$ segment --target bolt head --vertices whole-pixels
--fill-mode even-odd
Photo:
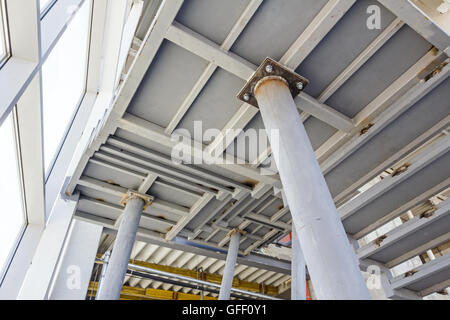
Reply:
[[[298,90],[302,90],[304,86],[302,82],[298,82],[297,81],[296,86]]]
[[[245,93],[243,96],[243,98],[245,101],[249,101],[250,99],[250,94],[249,93]]]
[[[266,72],[271,73],[273,70],[273,66],[269,64],[268,66],[267,64],[265,68]]]

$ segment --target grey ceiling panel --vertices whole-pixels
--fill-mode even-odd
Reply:
[[[216,199],[212,199],[189,223],[186,227],[187,229],[192,230],[193,230],[199,226],[199,225],[204,223],[208,221],[210,219],[207,219],[208,215],[213,211],[219,209],[223,204],[223,202]],[[224,206],[226,207],[220,211],[219,214],[223,212],[228,206]]]
[[[236,93],[244,86],[245,82],[232,74],[222,69],[218,68],[213,75],[203,90],[194,102],[176,129],[187,129],[190,133],[190,137],[201,143],[202,139],[201,133],[209,129],[213,129],[222,130],[242,104],[236,97]],[[196,138],[194,130],[195,121],[201,120],[200,126],[203,130],[199,131],[200,136]],[[202,141],[207,145],[211,141]]]
[[[172,149],[160,144],[156,141],[151,140],[143,138],[127,131],[123,130],[119,128],[114,135],[115,138],[119,138],[128,144],[138,146],[142,148],[154,151],[170,156]]]
[[[237,158],[244,160],[248,162],[253,162],[261,153],[265,151],[264,147],[270,145],[265,129],[263,121],[260,113],[257,113],[249,123],[233,142],[233,143],[229,145],[225,151],[228,154],[233,155]],[[257,148],[249,149],[249,140],[256,141]],[[252,143],[254,147],[253,141]],[[259,140],[264,139],[266,140]]]
[[[282,200],[278,198],[276,198],[276,200],[259,213],[267,217],[272,217],[273,215],[284,207],[283,204]]]
[[[218,44],[221,44],[225,39],[235,23],[249,2],[249,0],[189,0],[184,2],[176,18],[177,21]]]
[[[82,195],[95,199],[99,201],[108,203],[116,205],[120,205],[122,198],[108,193],[102,192],[80,185],[77,188],[81,195]]]
[[[327,1],[325,0],[266,0],[262,4],[246,28],[233,46],[231,51],[239,55],[253,63],[258,65],[268,56],[278,61],[289,47],[298,37],[313,19]]]
[[[119,217],[122,212],[122,206],[114,205],[110,205],[106,206],[101,204],[107,204],[99,200],[86,197],[81,197],[79,201],[77,206],[77,210],[82,212],[89,213],[94,213],[100,216],[111,220],[115,220]]]
[[[327,104],[346,115],[350,117],[353,117],[374,99],[402,74],[406,71],[430,50],[432,46],[413,30],[407,26],[403,26],[369,61],[348,80],[344,83],[338,91],[327,100]],[[414,48],[414,50],[404,50],[409,47]]]
[[[252,162],[265,150],[264,146],[269,146],[270,144],[268,140],[263,121],[260,113],[258,113],[249,123],[234,141],[227,148],[225,152],[248,162]],[[316,118],[311,116],[304,122],[305,128],[314,150],[315,150],[333,135],[338,130]],[[249,139],[254,135],[248,129],[252,129],[256,130],[256,139],[258,147],[257,149],[250,152],[249,147]],[[266,144],[262,141],[260,141],[260,138],[266,139]],[[238,150],[244,150],[239,152]]]
[[[164,127],[166,127],[201,74],[207,65],[206,61],[168,41],[164,41],[140,85],[128,108],[129,112],[139,117]]]
[[[175,190],[176,189],[166,187],[161,184],[153,184],[148,193],[159,199],[185,207],[188,209],[193,206],[198,199],[198,197],[191,196],[183,192]]]
[[[358,0],[346,14],[295,71],[311,81],[304,91],[316,97],[349,65],[389,24],[396,18],[376,0]],[[368,17],[367,8],[371,5],[376,5],[380,7],[381,11],[381,20],[380,29],[369,30],[366,25]]]
[[[413,175],[387,192],[353,214],[348,218],[343,221],[344,227],[348,233],[353,234],[388,214],[408,201],[430,189],[445,180],[450,176],[450,152],[448,152],[429,165]]]
[[[365,174],[369,172],[398,151],[448,115],[450,111],[449,103],[450,99],[450,79],[448,79],[418,102],[395,121],[371,139],[325,176],[326,180],[331,193],[334,197],[355,182]]]
[[[125,173],[113,168],[108,168],[98,164],[94,163],[89,163],[86,168],[84,175],[94,178],[101,181],[107,181],[112,184],[116,184],[128,189],[136,190],[142,182],[143,178],[132,175]]]
[[[305,128],[311,143],[314,150],[316,150],[332,136],[337,132],[337,130],[324,122],[312,116],[310,116],[304,123]]]

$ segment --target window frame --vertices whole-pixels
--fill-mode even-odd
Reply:
[[[6,0],[0,0],[0,32],[3,35],[2,40],[5,50],[5,54],[2,56],[0,56],[0,68],[6,63],[11,56],[11,50],[9,33],[8,26],[7,10],[6,5]]]
[[[83,89],[77,102],[73,108],[72,114],[68,123],[60,139],[60,141],[51,159],[49,159],[48,167],[45,166],[45,159],[44,162],[44,186],[49,179],[57,161],[68,135],[77,115],[85,97],[87,92],[88,76],[90,57],[90,51],[92,31],[93,1],[85,0],[82,5],[78,9],[76,14],[78,14],[82,6],[88,2],[89,9],[88,10],[88,21],[86,41],[87,41],[86,50],[86,63],[83,70],[84,76]],[[43,145],[43,152],[45,155],[45,143],[44,130],[42,135]],[[48,9],[55,4],[57,0],[53,0],[51,4],[49,4]],[[51,50],[52,52],[60,40],[59,38],[58,41],[55,45]],[[41,84],[42,89],[41,92],[43,92],[43,84]],[[42,105],[42,109],[44,109],[44,105]]]
[[[15,156],[17,168],[17,173],[19,182],[20,194],[20,205],[22,209],[21,213],[23,217],[23,221],[22,225],[20,229],[17,233],[13,244],[9,251],[4,265],[0,267],[0,287],[3,282],[18,248],[28,225],[28,218],[25,195],[23,171],[23,166],[21,156],[21,149],[20,149],[17,113],[16,105],[11,111],[8,117],[11,116],[11,118],[5,121],[11,121],[13,129],[11,133],[12,133],[15,149]]]
[[[41,21],[50,10],[57,1],[58,0],[51,0],[46,6],[45,8],[40,8],[40,6],[39,5],[40,15],[40,19]],[[39,3],[40,5],[40,2]]]

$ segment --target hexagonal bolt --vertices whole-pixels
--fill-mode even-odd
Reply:
[[[243,98],[245,101],[249,101],[251,96],[250,95],[249,93],[245,93],[243,96]]]
[[[299,90],[302,90],[304,86],[305,85],[301,82],[297,82],[296,84],[296,88]]]
[[[267,73],[271,73],[273,70],[273,66],[269,64],[267,66],[266,64],[265,70]]]

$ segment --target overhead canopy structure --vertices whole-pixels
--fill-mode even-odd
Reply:
[[[305,275],[312,283],[312,295],[320,299],[368,299],[381,285],[384,297],[417,300],[435,293],[450,293],[450,199],[450,79],[450,0],[226,0],[46,0],[34,1],[0,0],[0,138],[5,156],[2,162],[0,188],[6,216],[0,227],[0,299],[85,299],[88,286],[98,299],[141,297],[204,298],[196,286],[204,280],[183,279],[184,275],[206,275],[214,281],[210,294],[228,300],[234,283],[242,286],[231,297],[273,298],[291,287],[293,299],[306,299]],[[67,283],[74,265],[79,267],[80,289],[68,290]],[[140,262],[139,277],[129,268]],[[93,268],[95,260],[101,258],[102,268]]]
[[[138,231],[138,239],[163,246],[181,238],[187,245],[227,250],[229,229],[238,228],[244,231],[239,248],[241,254],[248,255],[290,231],[292,222],[289,208],[283,204],[280,179],[275,170],[266,167],[271,154],[270,146],[253,154],[247,144],[244,154],[236,148],[250,129],[265,129],[258,109],[237,99],[237,94],[266,56],[271,57],[309,80],[309,84],[295,101],[347,234],[356,241],[449,187],[450,168],[449,111],[450,90],[448,49],[450,44],[449,36],[440,26],[430,23],[407,1],[334,0],[306,1],[174,1],[163,1],[146,35],[136,35],[133,43],[138,43],[131,66],[124,75],[113,103],[96,129],[66,189],[66,194],[81,193],[75,216],[115,230],[122,211],[121,198],[129,189],[153,196],[155,201],[144,210]],[[378,243],[357,249],[359,259],[370,258],[378,264],[391,267],[404,261],[412,250],[419,254],[449,240],[448,200],[431,211],[431,217],[416,217]],[[428,273],[426,284],[414,286],[394,279],[395,288],[404,287],[417,292],[433,287],[437,292],[447,285],[450,274],[448,259],[420,270]],[[190,140],[182,149],[191,161],[206,156],[226,155],[235,161],[231,164],[177,163],[172,160],[173,149],[181,141],[172,137],[175,132]],[[386,170],[391,173],[367,190],[361,188]],[[370,26],[371,6],[374,14],[379,14],[379,25]],[[208,129],[217,129],[223,134],[210,137],[201,135]],[[196,122],[201,122],[203,132],[198,135]],[[268,138],[258,135],[259,142]]]

